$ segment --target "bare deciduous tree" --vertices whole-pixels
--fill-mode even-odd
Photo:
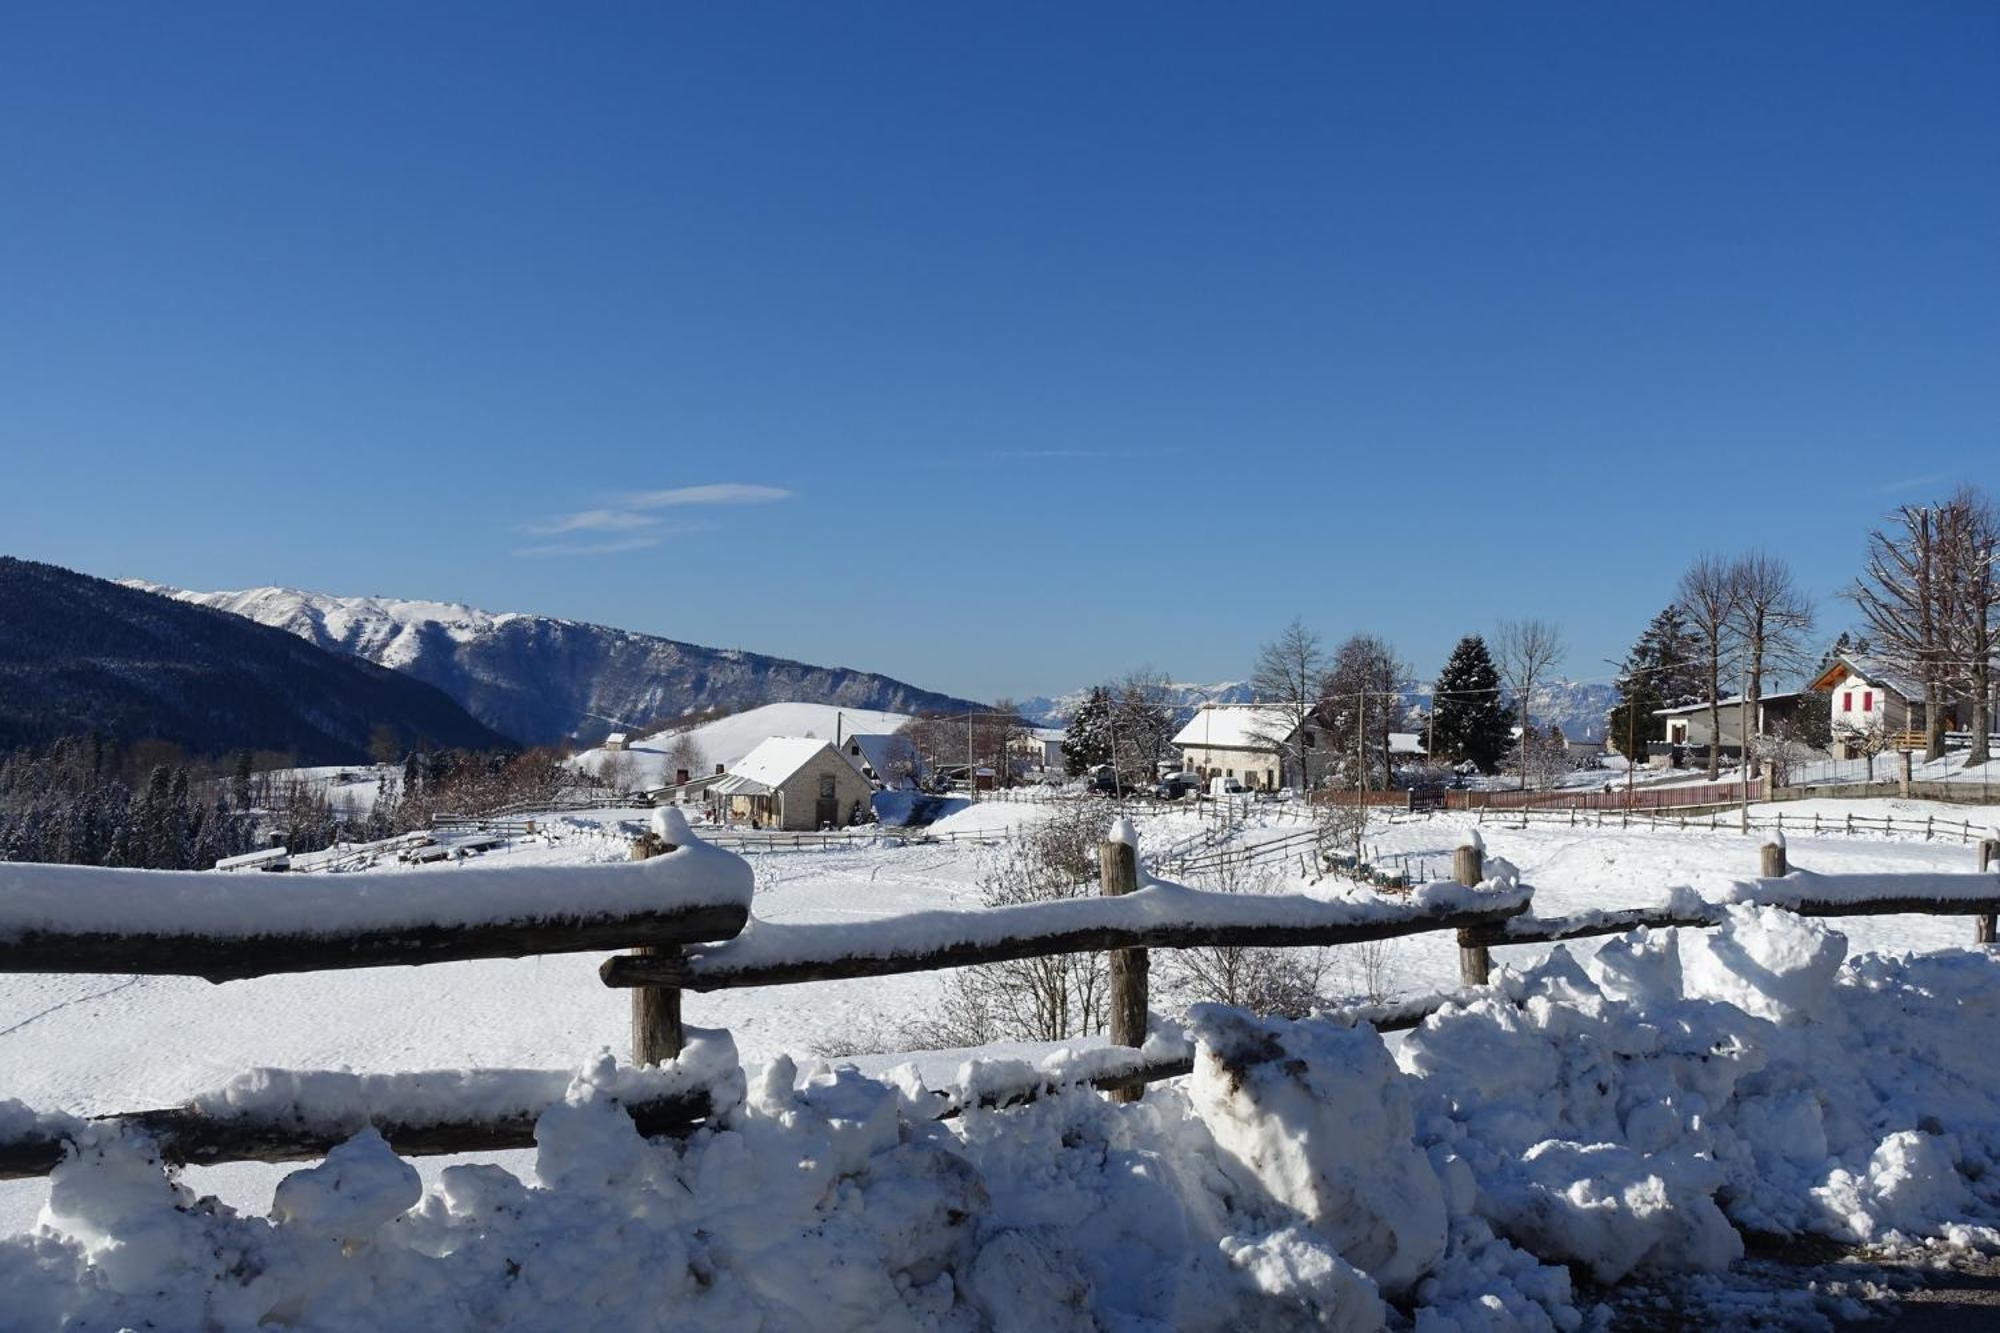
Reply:
[[[1261,647],[1249,682],[1259,702],[1271,709],[1277,720],[1276,725],[1253,732],[1253,738],[1280,755],[1281,762],[1290,761],[1303,791],[1312,791],[1321,773],[1323,748],[1306,743],[1310,727],[1327,693],[1329,663],[1320,637],[1296,619],[1277,638]],[[1283,728],[1285,735],[1269,734]]]
[[[1720,778],[1721,681],[1733,669],[1740,640],[1736,632],[1738,588],[1732,563],[1713,553],[1704,553],[1681,575],[1675,599],[1685,615],[1687,626],[1695,645],[1708,700],[1709,734],[1708,776],[1712,782]]]
[[[1345,640],[1335,652],[1327,683],[1327,706],[1322,712],[1327,725],[1330,770],[1340,773],[1341,784],[1362,791],[1386,789],[1389,781],[1389,737],[1401,715],[1401,686],[1410,672],[1386,641],[1372,634],[1358,633]]]
[[[698,740],[691,732],[682,732],[674,738],[667,752],[667,767],[675,773],[684,770],[691,778],[699,778],[707,773],[709,762],[706,753]]]
[[[2000,521],[1987,497],[1969,486],[1961,486],[1947,503],[1945,536],[1949,591],[1945,641],[1955,690],[1970,703],[1970,747],[1965,766],[1979,767],[1989,761],[1996,657],[2000,653],[2000,550]]]
[[[1733,616],[1736,634],[1746,659],[1749,686],[1742,704],[1742,734],[1746,749],[1747,777],[1758,777],[1757,752],[1748,742],[1757,735],[1756,720],[1766,669],[1795,670],[1804,666],[1807,652],[1806,637],[1815,621],[1810,600],[1799,588],[1787,563],[1760,550],[1741,557],[1730,569],[1735,589]]]
[[[1128,779],[1150,783],[1158,774],[1159,764],[1172,754],[1171,740],[1177,729],[1177,717],[1171,701],[1170,681],[1162,674],[1150,668],[1140,668],[1126,674],[1108,687],[1112,700],[1111,727],[1116,749],[1113,762],[1118,772]]]
[[[1298,1019],[1326,1006],[1331,998],[1325,993],[1333,954],[1328,948],[1217,947],[1175,950],[1161,955],[1163,991],[1181,1004],[1221,1003],[1265,1014]],[[1282,888],[1270,867],[1259,868],[1226,857],[1194,882],[1196,887],[1216,892],[1274,893]]]
[[[1871,530],[1864,574],[1848,592],[1862,614],[1880,655],[1922,682],[1925,698],[1925,757],[1938,759],[1943,751],[1943,704],[1949,678],[1950,556],[1943,506],[1907,505],[1898,508],[1892,516],[1898,526]]]
[[[964,968],[951,973],[935,1013],[905,1029],[902,1041],[911,1048],[955,1048],[1008,1040],[1060,1041],[1102,1032],[1108,1017],[1109,981],[1107,955],[1097,952],[1036,958]],[[1099,846],[1110,818],[1103,803],[1093,801],[1061,806],[1049,820],[1026,827],[980,879],[984,905],[998,907],[1097,895]]]
[[[1516,697],[1524,744],[1518,749],[1521,786],[1527,786],[1527,746],[1525,742],[1531,731],[1532,694],[1537,683],[1543,682],[1565,655],[1566,645],[1559,629],[1551,622],[1533,618],[1502,621],[1495,639],[1497,665]]]

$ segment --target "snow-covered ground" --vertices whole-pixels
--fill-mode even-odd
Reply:
[[[575,1068],[599,1049],[628,1049],[628,997],[600,985],[594,957],[562,957],[266,978],[217,986],[182,978],[0,976],[0,1093],[40,1110],[92,1114],[177,1103],[258,1066],[379,1072],[444,1068]],[[1655,903],[1680,884],[1713,891],[1755,873],[1758,841],[1727,831],[1488,826],[1483,831],[1490,854],[1514,862],[1535,890],[1539,916]],[[841,922],[978,902],[978,880],[1002,850],[971,843],[753,853],[756,915],[772,922]],[[935,1009],[942,979],[918,975],[687,996],[688,1023],[729,1030],[747,1066],[823,1048],[853,1049]],[[1935,1179],[1938,1153],[1970,1150],[1933,1139],[1897,1140],[1876,1167],[1826,1185],[1826,1208],[1846,1207],[1866,1240],[1900,1215],[1916,1229],[1970,1206]],[[1710,1261],[1730,1248],[1695,1196],[1703,1196],[1699,1171],[1665,1179],[1671,1221],[1625,1219],[1596,1241],[1578,1218],[1548,1242],[1611,1274],[1660,1246],[1691,1248]],[[1487,1045],[1503,1053],[1460,1070],[1498,1104],[1522,1090],[1506,1061],[1537,1069],[1544,1046],[1563,1061],[1586,1058],[1558,1028],[1523,1029],[1498,1010],[1448,1026],[1398,1058],[1462,1063]],[[1792,837],[1792,864],[1821,872],[1972,871],[1977,849],[1938,841]],[[1027,1113],[1021,1133],[1110,1137],[1143,1156],[1191,1136],[1227,1140],[1231,1111],[1211,1087],[1209,1109],[1188,1120],[1182,1101],[1118,1130],[1084,1109]],[[484,859],[483,865],[550,866],[620,859],[646,811],[555,816],[558,841],[524,843]],[[1966,918],[1873,917],[1832,922],[1848,958],[1873,950],[1964,948],[1972,939]],[[1442,934],[1387,941],[1382,962],[1393,990],[1417,994],[1457,984],[1456,941]],[[1618,939],[1572,942],[1566,961],[1535,985],[1578,988],[1566,969],[1581,959],[1601,978],[1664,978],[1655,944]],[[1556,1276],[1453,1221],[1454,1247],[1486,1255],[1486,1281],[1508,1276],[1500,1299],[1559,1307]],[[1542,1151],[1533,1170],[1473,1157],[1481,1188],[1533,1215],[1576,1162]],[[1366,839],[1376,853],[1445,862],[1467,826],[1463,816],[1379,822]],[[288,1168],[247,1164],[187,1171],[188,1185],[253,1213],[266,1213]],[[1788,934],[1751,922],[1737,932],[1742,947],[1774,968],[1802,967],[1823,986],[1824,933]],[[1477,1130],[1497,1142],[1507,1134],[1450,1100],[1420,1103],[1416,1123],[1434,1145]],[[986,802],[958,811],[941,827],[992,831],[1050,816],[1046,804]],[[1159,809],[1138,818],[1144,848],[1188,843],[1215,828],[1188,809]],[[1238,1257],[1282,1289],[1325,1257],[1266,1236],[1269,1252]],[[970,1127],[989,1190],[1008,1171],[1025,1170],[1030,1145],[1002,1143],[1002,1130]],[[32,1227],[50,1191],[46,1181],[0,1184],[0,1231]],[[1838,817],[1847,810],[1962,816],[1963,808],[1908,802],[1785,802],[1784,811]],[[1661,1084],[1632,1083],[1633,1096],[1676,1106],[1706,1092],[1661,1054]],[[1338,1041],[1319,1053],[1380,1097],[1385,1065]],[[1301,826],[1253,806],[1255,824],[1231,836],[1228,846],[1282,838]],[[1585,1173],[1637,1190],[1645,1173],[1624,1149]],[[1495,964],[1525,971],[1549,959],[1547,945],[1496,947]],[[1329,892],[1336,884],[1310,885],[1280,857],[1270,887]],[[1465,1213],[1464,1192],[1446,1171],[1442,1188],[1454,1217]],[[532,1179],[534,1153],[487,1158]],[[1707,989],[1757,1007],[1726,975]],[[439,1182],[451,1159],[417,1162],[422,1180]],[[1961,973],[1938,974],[1940,996],[1970,984]],[[1665,1129],[1618,1131],[1640,1150]],[[1927,1182],[1922,1197],[1894,1183],[1915,1171]],[[1860,1143],[1859,1130],[1843,1122],[1834,1138]],[[824,1099],[871,1095],[858,1089],[817,1094]],[[955,1058],[925,1062],[935,1079]],[[463,867],[440,866],[424,874],[465,874]],[[880,1071],[898,1058],[858,1061]],[[1684,944],[1672,971],[1694,956]],[[1328,1041],[1283,1033],[1281,1041]],[[1337,1268],[1324,1279],[1344,1291]]]
[[[750,709],[682,731],[666,730],[632,741],[622,755],[599,748],[579,753],[572,762],[595,774],[609,761],[622,763],[628,788],[646,788],[668,785],[675,773],[668,755],[683,734],[692,738],[709,765],[733,766],[764,740],[775,736],[814,737],[831,741],[837,735],[897,733],[912,717],[908,714],[795,702],[781,702]]]

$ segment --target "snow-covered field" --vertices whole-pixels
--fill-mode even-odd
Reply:
[[[787,701],[749,709],[680,732],[668,730],[633,740],[621,756],[600,748],[579,753],[572,762],[589,771],[598,773],[609,760],[623,764],[628,789],[668,785],[675,776],[669,753],[683,735],[692,738],[709,765],[733,766],[765,739],[778,736],[815,737],[831,741],[838,735],[895,733],[912,718],[907,714]]]
[[[94,1114],[176,1103],[258,1066],[379,1072],[454,1067],[576,1068],[601,1048],[622,1054],[629,1044],[627,995],[602,987],[593,955],[273,977],[214,986],[184,978],[0,976],[0,1092],[39,1110]],[[1512,861],[1535,890],[1538,916],[1660,902],[1675,885],[1712,890],[1755,873],[1758,842],[1731,832],[1486,826],[1488,853]],[[753,853],[756,916],[772,922],[846,922],[938,907],[977,905],[979,876],[1000,852],[973,843]],[[731,1033],[747,1067],[790,1053],[806,1064],[817,1047],[854,1048],[936,1008],[940,977],[907,976],[687,996],[687,1022]],[[1972,871],[1977,849],[1940,841],[1793,837],[1792,864],[1822,872]],[[619,859],[645,811],[603,811],[555,818],[559,842],[523,844],[484,859],[483,865],[555,866]],[[1850,957],[1874,950],[1945,950],[1970,945],[1972,925],[1966,918],[1874,917],[1833,922]],[[1388,941],[1383,959],[1393,989],[1414,994],[1456,985],[1456,941],[1440,934]],[[187,1171],[189,1185],[253,1213],[266,1213],[286,1168],[249,1164]],[[1446,861],[1467,821],[1448,816],[1377,825],[1367,839],[1380,853]],[[1034,1112],[1031,1134],[1075,1132],[1082,1116],[1089,1134],[1163,1136],[1123,1149],[1147,1154],[1196,1131],[1165,1111],[1139,1129],[1111,1130],[1083,1110]],[[1514,1044],[1524,1062],[1560,1034],[1526,1035],[1490,1015],[1504,1030],[1479,1037],[1471,1027],[1424,1039],[1429,1058],[1467,1060],[1482,1041]],[[1693,1239],[1635,1223],[1616,1235],[1607,1273],[1658,1244],[1728,1247],[1692,1204]],[[1049,806],[992,802],[960,810],[939,828],[997,830],[1049,816]],[[1657,946],[1591,939],[1567,946],[1575,960],[1611,949],[1615,976],[1661,975]],[[1190,811],[1167,809],[1139,817],[1142,848],[1169,847],[1212,829]],[[49,1193],[45,1181],[0,1184],[0,1230],[31,1228]],[[1270,1252],[1241,1260],[1281,1287],[1325,1257],[1266,1236]],[[1865,811],[1962,816],[1962,807],[1828,801],[1784,804],[1785,813]],[[1796,937],[1748,923],[1739,931],[1744,949],[1822,950],[1817,926]],[[1379,1095],[1383,1066],[1338,1042],[1327,1058]],[[1509,1177],[1524,1209],[1567,1168],[1557,1162]],[[1495,964],[1526,970],[1548,959],[1547,946],[1496,947]],[[1669,1072],[1656,1091],[1663,1105],[1691,1107],[1700,1087]],[[1474,1061],[1469,1078],[1490,1082],[1496,1103],[1518,1094],[1499,1067]],[[1432,1110],[1431,1135],[1463,1134],[1476,1115]],[[1854,1216],[1877,1218],[1867,1190],[1889,1187],[1867,1176],[1849,1190]],[[1267,822],[1243,830],[1233,841],[1254,842],[1297,832],[1297,823]],[[1903,1192],[1904,1215],[1916,1219],[1956,1205]],[[1556,1280],[1528,1263],[1505,1300]],[[1339,885],[1308,886],[1281,861],[1272,887],[1334,891]],[[532,1179],[534,1153],[495,1155],[493,1159]],[[1615,1182],[1638,1168],[1623,1157],[1596,1173]],[[1922,1156],[1960,1148],[1904,1143],[1892,1152]],[[1526,1256],[1489,1251],[1490,1268],[1520,1267]],[[438,1182],[451,1160],[418,1162],[423,1179]],[[998,1153],[997,1130],[967,1128]],[[1901,1156],[1881,1168],[1884,1181],[1906,1166]],[[1503,1179],[1491,1162],[1479,1165],[1482,1181]],[[1212,1115],[1200,1133],[1228,1138]],[[859,1061],[877,1072],[901,1057]],[[1460,1240],[1474,1252],[1486,1243],[1468,1231]],[[449,876],[465,869],[443,865],[425,873]],[[931,1078],[955,1060],[927,1062]],[[1332,1270],[1329,1293],[1349,1281]],[[1558,985],[1559,967],[1536,985]],[[1667,1189],[1696,1189],[1677,1177]]]

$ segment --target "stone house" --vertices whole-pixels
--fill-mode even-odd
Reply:
[[[873,786],[856,765],[830,742],[819,738],[774,737],[765,739],[707,790],[706,797],[715,816],[729,822],[746,822],[755,827],[791,831],[811,831],[863,822],[872,812]]]

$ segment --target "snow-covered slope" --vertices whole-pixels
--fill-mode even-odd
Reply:
[[[732,767],[766,738],[783,736],[825,739],[871,733],[894,733],[912,718],[912,714],[793,701],[769,704],[685,729],[669,729],[632,742],[624,753],[624,785],[635,788],[665,785],[672,779],[674,766],[669,756],[683,734],[693,739],[709,769],[716,764]],[[595,771],[605,763],[610,753],[599,748],[580,755],[577,762]]]
[[[324,648],[343,651],[434,684],[486,724],[521,741],[537,744],[597,739],[613,731],[639,731],[691,713],[738,710],[784,699],[911,714],[972,706],[969,702],[875,673],[814,665],[744,651],[715,649],[599,625],[528,614],[491,612],[456,603],[340,596],[276,587],[202,593],[128,580],[128,584],[281,628]]]

